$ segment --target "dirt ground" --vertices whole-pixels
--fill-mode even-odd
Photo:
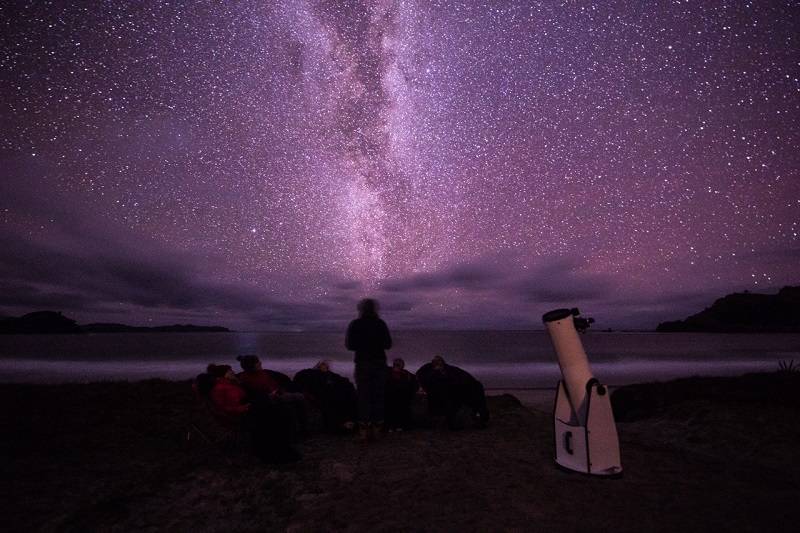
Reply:
[[[4,531],[410,531],[797,531],[800,517],[800,465],[795,447],[800,440],[800,418],[796,404],[770,399],[736,399],[698,394],[685,401],[674,399],[630,422],[619,423],[624,476],[620,479],[601,479],[561,471],[554,466],[551,413],[536,407],[524,406],[510,395],[489,397],[492,422],[487,429],[468,428],[453,432],[437,426],[390,434],[371,444],[357,443],[351,436],[314,434],[300,445],[304,458],[299,464],[278,467],[259,464],[243,443],[230,443],[194,400],[187,382],[150,381],[80,385],[0,385],[0,448],[2,452],[0,500]],[[221,443],[207,443],[192,426],[213,440],[223,438]]]

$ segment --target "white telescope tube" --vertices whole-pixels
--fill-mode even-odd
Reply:
[[[586,411],[587,383],[594,377],[590,369],[587,357],[574,324],[572,311],[568,309],[558,309],[545,314],[543,319],[552,341],[572,408],[577,418],[576,422],[582,425],[586,424]]]
[[[620,459],[619,442],[608,390],[595,379],[590,370],[587,357],[579,338],[574,316],[578,314],[578,309],[558,309],[545,314],[543,318],[555,349],[563,379],[559,382],[553,412],[554,428],[555,462],[562,467],[586,474],[606,476],[616,476],[621,474],[622,468]],[[587,326],[592,319],[577,319]]]

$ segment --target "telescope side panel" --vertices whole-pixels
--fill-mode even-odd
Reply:
[[[597,386],[592,386],[588,403],[586,432],[589,461],[589,468],[591,473],[601,475],[609,475],[618,474],[622,471],[618,435],[611,405],[608,390],[604,389],[604,394],[600,394]]]
[[[588,473],[588,451],[586,447],[586,428],[579,426],[566,423],[560,420],[555,419],[556,463],[565,468],[583,473]]]
[[[585,352],[571,316],[564,319],[545,323],[554,346],[571,405],[577,416],[579,423],[585,424],[587,391],[585,386],[593,376],[590,369],[587,356]]]

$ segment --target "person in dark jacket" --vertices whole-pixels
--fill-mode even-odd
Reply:
[[[396,358],[387,373],[386,390],[385,396],[386,400],[386,425],[389,430],[409,430],[412,424],[411,408],[414,397],[419,388],[419,384],[415,375],[405,369],[404,359]]]
[[[417,378],[421,386],[427,395],[429,410],[434,415],[445,415],[450,428],[456,430],[459,426],[456,415],[463,405],[471,410],[474,421],[480,427],[485,427],[489,419],[489,414],[483,385],[469,373],[458,367],[446,364],[442,356],[435,356],[431,362],[424,365],[417,371]]]
[[[300,455],[294,446],[296,436],[293,421],[285,415],[286,409],[275,409],[272,403],[256,398],[248,398],[246,392],[240,385],[236,376],[229,365],[221,365],[209,364],[207,370],[207,375],[214,379],[209,391],[206,385],[207,379],[198,377],[198,391],[207,393],[206,397],[211,411],[220,422],[230,427],[242,427],[251,435],[256,452],[262,460],[268,463],[282,463],[300,460]]]
[[[362,299],[357,306],[359,317],[350,323],[346,331],[345,344],[347,349],[355,352],[355,377],[358,399],[359,428],[361,438],[370,438],[382,429],[385,416],[386,354],[385,350],[390,349],[393,343],[387,325],[378,315],[378,303],[372,299]]]
[[[320,361],[314,368],[301,370],[294,376],[294,386],[301,391],[309,402],[321,410],[325,429],[332,432],[348,431],[353,428],[356,415],[356,391],[350,380],[330,370],[330,364],[326,361]]]
[[[288,415],[293,416],[297,427],[302,433],[306,433],[307,420],[304,395],[286,389],[294,389],[290,379],[282,373],[263,369],[260,359],[255,355],[246,355],[237,357],[243,370],[237,377],[239,382],[250,398],[255,398],[273,403],[276,407],[282,406],[289,410]]]

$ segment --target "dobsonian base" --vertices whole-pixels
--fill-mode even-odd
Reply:
[[[590,379],[586,385],[586,420],[579,420],[571,404],[563,381],[559,381],[554,408],[554,432],[555,460],[558,465],[571,471],[600,476],[621,476],[622,471],[618,437],[608,390],[595,379]]]

